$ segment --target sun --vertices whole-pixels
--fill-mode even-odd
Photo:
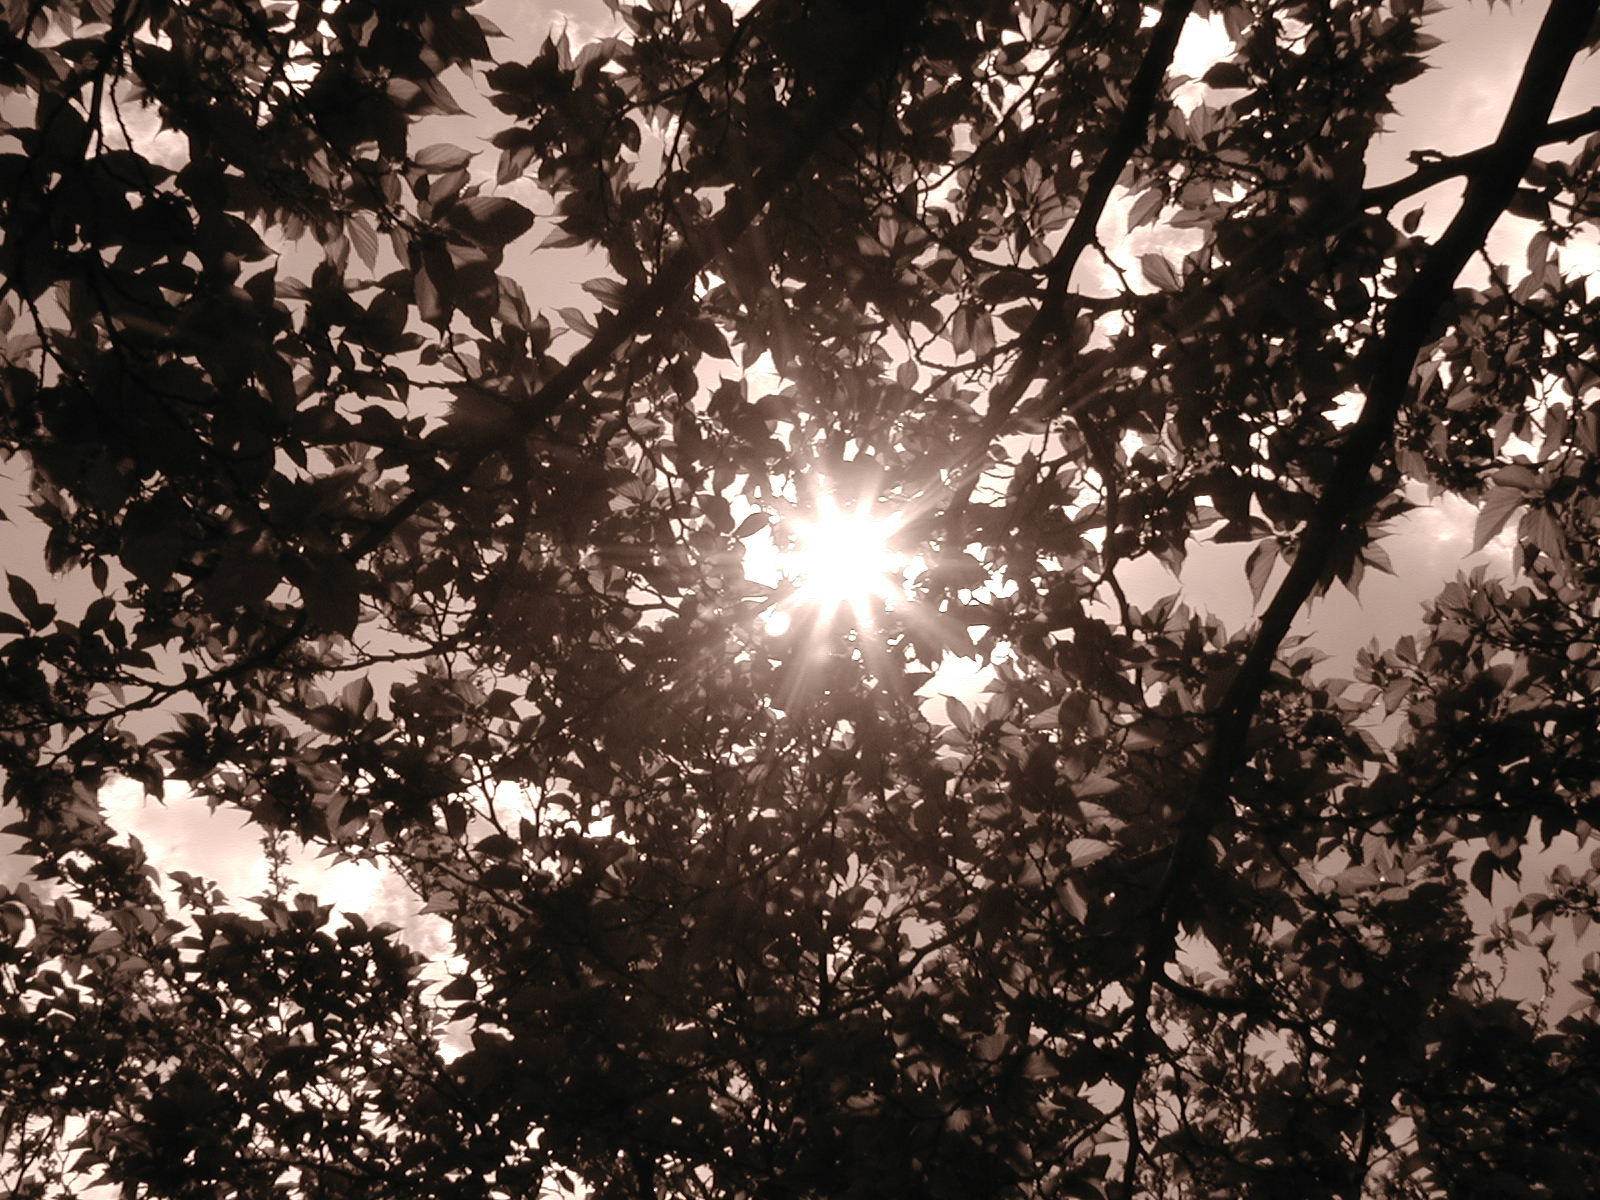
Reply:
[[[825,619],[847,610],[857,624],[870,625],[876,612],[892,607],[902,592],[909,559],[893,546],[893,540],[903,523],[897,514],[864,500],[846,506],[827,496],[819,499],[810,515],[787,522],[788,540],[778,552],[779,570],[791,590],[774,618],[785,627],[794,616],[807,611]]]

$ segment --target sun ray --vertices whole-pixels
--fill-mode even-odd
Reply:
[[[910,558],[892,544],[903,523],[899,515],[867,498],[843,503],[825,493],[804,516],[793,517],[784,523],[786,536],[777,552],[779,570],[789,589],[774,615],[773,622],[784,627],[801,614],[825,622],[844,612],[859,626],[871,626],[876,614],[892,607],[902,595]]]

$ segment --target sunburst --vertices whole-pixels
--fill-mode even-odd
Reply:
[[[903,523],[899,514],[866,498],[843,503],[824,493],[806,514],[786,520],[777,550],[778,569],[789,588],[769,623],[779,631],[801,615],[825,621],[846,613],[857,626],[871,625],[877,613],[892,607],[902,594],[910,562],[907,555],[895,547],[894,540]]]

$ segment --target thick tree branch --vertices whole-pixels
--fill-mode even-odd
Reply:
[[[1475,162],[1461,206],[1408,287],[1387,306],[1381,336],[1365,358],[1370,380],[1363,412],[1351,429],[1302,537],[1296,558],[1268,607],[1249,650],[1218,708],[1212,743],[1172,845],[1168,866],[1149,911],[1142,976],[1134,983],[1130,1043],[1138,1054],[1152,1034],[1153,988],[1166,982],[1166,967],[1175,953],[1181,912],[1206,861],[1212,833],[1231,809],[1234,779],[1249,757],[1248,739],[1278,651],[1300,609],[1311,596],[1340,540],[1369,513],[1374,499],[1366,495],[1374,466],[1391,439],[1398,414],[1409,392],[1412,371],[1438,309],[1450,293],[1457,275],[1508,205],[1542,133],[1574,55],[1600,8],[1600,0],[1554,0],[1529,56],[1498,138]],[[1132,1189],[1138,1164],[1129,1159],[1124,1184]],[[1130,1100],[1140,1081],[1137,1074],[1124,1087]]]
[[[1412,371],[1440,305],[1450,296],[1457,275],[1508,205],[1540,139],[1570,64],[1600,9],[1600,0],[1554,0],[1539,32],[1495,143],[1478,153],[1461,206],[1408,287],[1388,305],[1381,337],[1365,357],[1370,379],[1365,407],[1349,433],[1302,537],[1295,560],[1264,614],[1248,653],[1218,709],[1213,743],[1172,850],[1172,859],[1157,902],[1146,967],[1151,974],[1161,970],[1173,950],[1178,908],[1203,857],[1213,828],[1229,811],[1233,779],[1248,757],[1247,739],[1279,648],[1299,610],[1311,596],[1339,542],[1366,518],[1374,500],[1366,495],[1372,470],[1391,440],[1397,417],[1410,391]]]
[[[1071,278],[1084,251],[1092,244],[1099,221],[1116,185],[1133,154],[1145,143],[1154,107],[1163,86],[1185,24],[1193,8],[1193,0],[1168,0],[1154,29],[1151,42],[1130,85],[1127,104],[1113,136],[1090,179],[1078,211],[1062,243],[1046,269],[1046,289],[1037,313],[1022,334],[1020,359],[990,399],[991,414],[997,402],[1010,411],[1032,378],[1050,334],[1059,328]]]
[[[1447,180],[1474,173],[1493,159],[1498,142],[1458,155],[1437,158],[1423,162],[1415,172],[1400,179],[1364,190],[1361,196],[1362,208],[1377,208],[1387,211],[1400,202]],[[1584,135],[1600,131],[1600,105],[1582,113],[1547,124],[1536,137],[1535,145],[1540,146],[1571,141]]]

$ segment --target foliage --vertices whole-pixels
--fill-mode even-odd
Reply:
[[[1600,221],[1600,111],[1551,121],[1556,90],[1595,22],[1595,0],[1553,0],[1495,140],[1387,183],[1364,178],[1373,137],[1434,46],[1421,0],[1038,0],[658,1],[618,9],[618,34],[573,48],[561,32],[523,53],[463,0],[8,0],[0,40],[4,443],[43,562],[13,556],[0,632],[0,756],[23,880],[0,893],[0,1162],[19,1197],[104,1185],[126,1196],[1065,1196],[1576,1196],[1598,1179],[1596,971],[1549,947],[1553,922],[1585,931],[1600,897],[1583,845],[1600,805],[1597,333],[1569,253]],[[428,967],[388,928],[285,894],[243,908],[198,877],[160,877],[96,801],[111,778],[180,783],[264,830],[384,867],[448,926],[454,958]],[[1479,544],[1514,528],[1519,575],[1451,582],[1414,638],[1363,652],[1355,681],[1330,678],[1290,625],[1321,590],[1388,567],[1384,523],[1445,494],[1479,504]],[[904,598],[865,619],[802,609],[786,634],[766,620],[784,593],[746,575],[746,548],[832,491],[903,514],[902,547],[920,560]],[[1243,541],[1260,619],[1235,632],[1182,599],[1128,598],[1119,577],[1147,557],[1172,567]],[[1501,993],[1494,964],[1515,948],[1550,955],[1550,996],[1582,1000],[1569,1017]],[[952,653],[995,661],[985,700],[925,715],[928,676]],[[1195,82],[1171,68],[1186,22],[1222,26],[1231,48]],[[1479,261],[1507,214],[1536,226],[1522,265]],[[1123,225],[1151,239],[1137,270],[1112,252]],[[575,260],[594,274],[579,302],[549,281]]]

